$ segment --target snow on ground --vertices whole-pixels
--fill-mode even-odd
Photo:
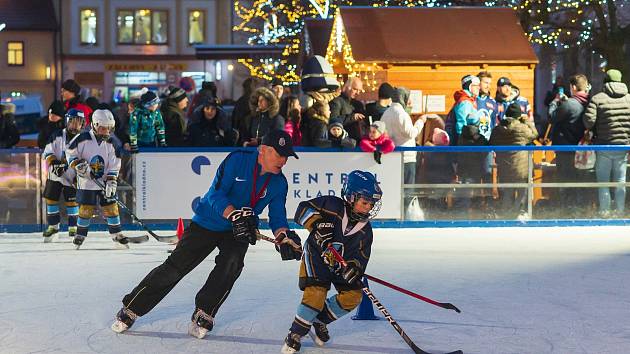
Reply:
[[[630,353],[630,239],[627,228],[617,227],[583,228],[377,229],[368,273],[442,302],[451,302],[462,310],[461,314],[438,308],[376,284],[371,289],[420,348],[437,353],[458,349],[468,353]],[[188,276],[151,312],[138,320],[127,334],[117,335],[109,328],[123,295],[130,290],[152,269],[167,257],[170,246],[151,240],[127,250],[114,250],[112,243],[104,233],[91,233],[81,250],[76,251],[64,235],[56,243],[44,244],[38,234],[0,235],[0,353],[278,353],[291,322],[301,295],[297,287],[298,262],[282,262],[270,243],[263,243],[249,248],[243,273],[218,315],[215,328],[203,341],[187,336],[187,327],[194,305],[194,297],[214,264],[214,253]],[[317,348],[305,337],[303,353],[412,353],[387,321],[354,321],[347,316],[329,327],[333,338],[326,348]]]

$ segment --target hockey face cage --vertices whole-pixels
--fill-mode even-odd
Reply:
[[[381,196],[377,194],[372,196],[367,195],[359,192],[354,192],[349,194],[343,193],[344,200],[347,203],[350,216],[351,219],[355,221],[366,221],[373,218],[377,215],[380,210],[382,203]],[[373,203],[373,207],[367,213],[362,213],[355,211],[355,204],[360,198],[364,198],[363,199]]]

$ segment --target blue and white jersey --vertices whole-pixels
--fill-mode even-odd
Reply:
[[[91,178],[78,177],[78,189],[89,190],[102,190],[92,179],[93,178],[98,179],[104,186],[106,179],[117,179],[121,164],[121,160],[116,151],[111,139],[99,141],[95,136],[92,130],[78,134],[71,142],[66,151],[69,166],[74,169],[81,159],[88,162],[91,172]]]
[[[66,151],[68,143],[68,136],[66,128],[61,130],[57,130],[51,135],[49,143],[44,148],[43,156],[48,166],[55,160],[57,160],[68,163],[66,156]],[[48,174],[48,179],[61,183],[65,186],[73,186],[73,182],[76,175],[75,170],[69,167],[61,177],[51,173]]]
[[[492,130],[498,123],[497,114],[498,109],[496,101],[492,97],[488,96],[481,96],[481,95],[476,98],[478,115],[479,117],[479,133],[483,135],[489,141]]]

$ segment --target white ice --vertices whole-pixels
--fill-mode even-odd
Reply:
[[[459,349],[467,353],[630,353],[630,238],[626,227],[599,227],[594,228],[377,229],[368,273],[436,300],[455,304],[462,310],[461,314],[433,306],[376,284],[370,284],[373,291],[416,344],[425,350],[438,353]],[[138,320],[129,332],[119,335],[109,330],[114,316],[121,306],[120,299],[150,271],[167,257],[170,246],[153,241],[133,246],[128,250],[114,250],[112,242],[102,233],[91,233],[81,250],[74,250],[66,236],[55,243],[45,244],[37,234],[0,235],[0,353],[278,353],[301,297],[297,284],[298,262],[282,262],[270,243],[262,243],[249,248],[243,273],[217,316],[215,328],[203,341],[193,338],[186,333],[196,294],[214,264],[214,253],[190,274],[151,312]],[[304,338],[303,353],[412,353],[387,321],[354,321],[347,315],[329,327],[333,339],[326,348],[316,348],[308,338]]]

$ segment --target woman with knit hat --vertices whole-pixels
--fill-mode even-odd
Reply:
[[[161,109],[165,127],[166,141],[167,145],[171,147],[186,146],[187,134],[186,128],[187,126],[187,122],[185,112],[189,100],[185,91],[178,87],[172,87],[166,99],[162,104]]]

